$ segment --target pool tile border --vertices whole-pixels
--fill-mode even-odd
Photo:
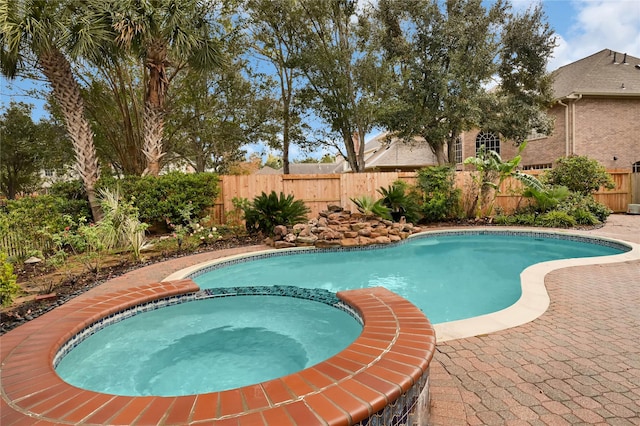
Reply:
[[[74,424],[79,423],[104,424],[221,424],[232,423],[310,425],[317,420],[317,424],[334,424],[387,425],[428,415],[429,364],[435,351],[435,331],[419,309],[403,298],[383,288],[351,290],[338,293],[338,298],[364,320],[363,332],[348,348],[324,362],[290,375],[259,384],[222,392],[176,397],[129,397],[109,395],[75,388],[60,379],[52,366],[66,342],[77,343],[78,334],[91,325],[117,320],[129,309],[152,308],[202,294],[193,280],[185,280],[144,285],[80,300],[74,300],[4,335],[1,349],[2,423]]]

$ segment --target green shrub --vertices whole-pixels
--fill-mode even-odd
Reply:
[[[595,225],[601,222],[589,211],[579,208],[572,212],[572,215],[576,221],[577,224],[584,225]]]
[[[13,247],[2,247],[2,249],[11,255],[21,258],[31,252],[41,252],[48,255],[54,247],[52,235],[63,230],[67,225],[65,215],[75,220],[84,217],[79,213],[89,214],[88,210],[80,209],[69,209],[69,201],[60,197],[49,195],[41,195],[13,200],[8,200],[5,207],[0,212],[0,228],[6,228],[6,233],[13,242]],[[11,227],[7,228],[9,223]]]
[[[187,224],[182,222],[181,211],[190,204],[194,217],[201,217],[206,215],[206,209],[214,205],[215,200],[219,192],[218,175],[210,173],[199,173],[187,174],[179,172],[172,172],[158,177],[150,176],[141,177],[137,176],[128,176],[121,179],[105,178],[100,181],[99,188],[107,188],[114,190],[119,187],[122,195],[125,199],[132,200],[134,206],[138,209],[140,221],[151,224],[160,223]]]
[[[13,270],[13,265],[7,260],[7,256],[4,252],[0,252],[0,305],[4,307],[11,305],[15,297],[21,292],[21,288],[17,283],[17,278]]]
[[[537,225],[545,227],[562,228],[570,228],[576,225],[576,220],[566,212],[557,210],[554,210],[538,216],[536,223]]]
[[[545,185],[542,190],[532,187],[526,188],[523,194],[524,197],[533,198],[538,212],[544,213],[557,207],[559,203],[570,195],[569,189],[565,186],[547,186]]]
[[[351,200],[357,207],[359,212],[366,216],[376,216],[390,221],[391,217],[389,208],[384,205],[382,199],[375,200],[371,196],[366,195],[359,197],[355,198],[351,198]]]
[[[403,215],[408,222],[416,223],[421,219],[420,204],[420,195],[405,182],[398,180],[387,188],[381,187],[378,191],[383,197],[381,203],[389,209],[391,216],[394,221],[398,221]]]
[[[293,194],[286,196],[281,192],[279,196],[273,191],[268,195],[264,192],[254,198],[254,199],[249,205],[245,207],[244,214],[247,230],[251,233],[260,232],[267,235],[272,235],[274,227],[278,225],[291,225],[305,221],[310,210],[304,204],[303,200],[294,200]]]
[[[82,181],[78,179],[76,180],[57,182],[52,185],[47,191],[49,195],[64,201],[61,205],[60,213],[70,215],[75,218],[84,217],[91,217],[91,212],[85,190]]]
[[[461,190],[455,188],[455,169],[449,166],[435,166],[425,168],[418,170],[416,187],[424,194],[423,199],[422,212],[426,221],[433,222],[445,220],[460,216],[460,210]]]
[[[608,189],[613,189],[615,185],[611,177],[603,166],[595,160],[589,158],[585,156],[571,156],[558,159],[557,164],[554,168],[545,173],[544,178],[550,185],[557,185],[566,186],[570,191],[585,195],[591,194],[596,191],[602,186]]]
[[[557,210],[566,211],[570,216],[575,216],[575,212],[579,210],[585,211],[590,213],[600,222],[605,222],[608,217],[612,212],[608,207],[601,203],[597,202],[591,194],[587,195],[583,195],[576,193],[572,193],[557,206]]]

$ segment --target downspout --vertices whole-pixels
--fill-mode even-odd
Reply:
[[[565,156],[568,157],[569,155],[569,106],[562,101],[563,100],[558,100],[559,104],[565,107]]]
[[[578,94],[578,97],[573,100],[572,105],[572,130],[573,154],[577,154],[576,145],[576,126],[575,122],[576,110],[575,105],[581,98],[582,100],[582,94]]]

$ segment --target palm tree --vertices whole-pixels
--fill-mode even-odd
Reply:
[[[99,170],[92,130],[84,114],[84,105],[79,86],[72,72],[70,62],[63,52],[71,52],[77,56],[98,54],[101,45],[114,38],[108,27],[102,26],[96,16],[86,13],[78,13],[77,5],[71,2],[48,0],[0,0],[0,69],[5,76],[12,78],[34,65],[41,71],[51,85],[54,98],[61,108],[67,131],[72,141],[76,159],[76,169],[82,179],[89,201],[94,220],[99,220],[101,216],[100,206],[95,193],[95,184],[99,177]]]
[[[161,168],[161,160],[165,153],[163,147],[164,118],[166,113],[165,100],[170,83],[177,73],[187,68],[204,71],[211,69],[220,64],[220,56],[217,43],[213,37],[210,25],[206,18],[209,13],[207,9],[213,3],[202,0],[107,0],[101,0],[103,7],[111,12],[113,27],[118,34],[117,41],[120,45],[138,55],[144,62],[146,68],[145,79],[147,83],[144,111],[144,133],[143,152],[147,160],[145,174],[158,175]]]

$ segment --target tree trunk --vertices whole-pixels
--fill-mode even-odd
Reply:
[[[164,112],[156,108],[147,101],[145,105],[144,114],[144,141],[143,152],[147,161],[147,166],[143,174],[146,175],[158,176],[161,168],[161,158],[164,156],[162,140],[164,125]]]
[[[164,130],[164,117],[165,113],[164,102],[168,84],[165,65],[167,57],[167,48],[165,44],[162,40],[156,40],[150,44],[147,55],[146,64],[149,73],[148,84],[145,99],[145,104],[143,124],[144,128],[144,141],[143,152],[147,160],[147,167],[144,173],[153,176],[158,176],[161,166],[161,159],[164,155],[162,139]]]
[[[76,170],[82,179],[93,217],[96,222],[102,219],[102,212],[95,193],[95,184],[99,177],[100,172],[91,127],[84,115],[84,105],[79,86],[73,76],[70,64],[64,55],[58,49],[39,55],[38,60],[46,77],[52,86],[54,98],[59,105],[63,114],[67,131],[72,141],[76,159]]]

